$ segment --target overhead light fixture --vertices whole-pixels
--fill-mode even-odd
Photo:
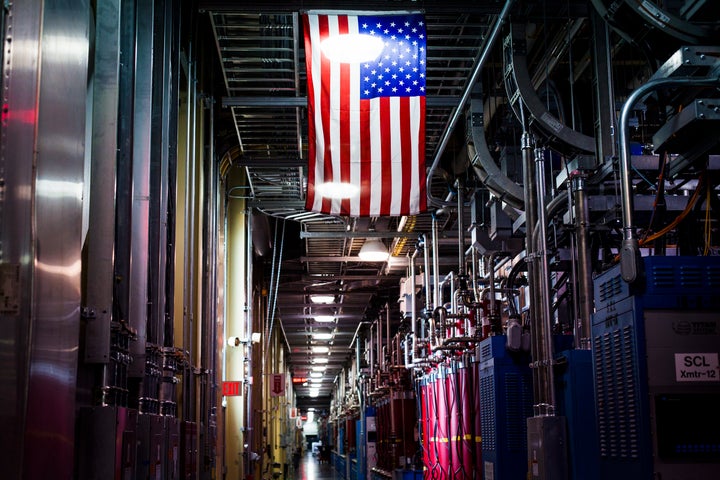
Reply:
[[[353,184],[344,182],[326,182],[315,185],[315,193],[322,197],[332,199],[349,199],[358,196],[359,192],[359,187]]]
[[[323,364],[327,364],[329,360],[325,357],[316,357],[313,359],[313,363]]]
[[[320,47],[325,56],[332,61],[344,63],[359,63],[374,60],[381,54],[384,48],[384,41],[378,36],[374,36],[366,34],[340,34],[330,36],[322,41]]]
[[[323,377],[323,373],[321,372],[311,372],[310,375],[311,378],[321,378]]]
[[[322,294],[318,295],[311,295],[310,298],[311,302],[317,304],[327,304],[334,303],[335,299],[335,295],[329,295]]]
[[[335,321],[335,317],[332,315],[316,315],[314,318],[316,322],[323,323],[331,323]]]
[[[311,390],[309,394],[310,397],[318,397],[319,395],[319,390]]]
[[[312,351],[316,353],[328,353],[329,351],[329,347],[325,346],[314,346],[313,348],[312,346]]]
[[[312,366],[312,370],[315,371],[321,372],[326,370],[327,368],[327,367],[323,365],[324,366]]]
[[[322,377],[318,377],[316,378],[309,378],[309,381],[313,383],[317,382],[319,383],[323,381],[323,379]]]
[[[333,333],[328,333],[316,332],[312,334],[314,339],[319,340],[329,340],[333,338]]]
[[[361,260],[375,262],[385,262],[389,257],[389,252],[383,243],[378,238],[370,238],[365,241],[358,254]]]

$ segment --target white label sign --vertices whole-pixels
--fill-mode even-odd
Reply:
[[[675,363],[676,381],[681,382],[709,382],[720,382],[720,366],[717,353],[675,353]]]

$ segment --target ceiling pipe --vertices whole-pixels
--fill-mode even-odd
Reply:
[[[433,197],[431,191],[431,184],[433,175],[438,166],[441,157],[446,147],[450,137],[462,112],[483,67],[506,19],[514,3],[514,0],[507,0],[501,12],[497,17],[489,35],[485,39],[482,46],[467,83],[457,106],[453,111],[449,121],[446,125],[437,148],[433,162],[427,174],[426,185],[427,197],[429,206],[441,207],[442,206],[451,206],[453,202],[447,202]]]

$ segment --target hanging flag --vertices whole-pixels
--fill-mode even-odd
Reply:
[[[337,215],[362,216],[385,216],[412,215],[426,211],[425,152],[425,92],[426,40],[424,16],[420,14],[398,13],[347,14],[311,12],[304,16],[308,98],[309,173],[306,206],[308,210]],[[351,43],[339,48],[346,53],[356,53],[370,39],[380,39],[380,54],[360,61],[331,60],[320,42],[338,37],[349,39]],[[330,199],[321,195],[317,188],[328,182],[339,183],[347,193],[359,188],[359,194],[343,199]]]

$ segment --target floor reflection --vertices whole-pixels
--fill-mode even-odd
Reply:
[[[298,471],[294,478],[297,480],[340,480],[340,476],[337,475],[330,463],[324,463],[320,464],[318,458],[310,453],[305,453],[302,458]]]

